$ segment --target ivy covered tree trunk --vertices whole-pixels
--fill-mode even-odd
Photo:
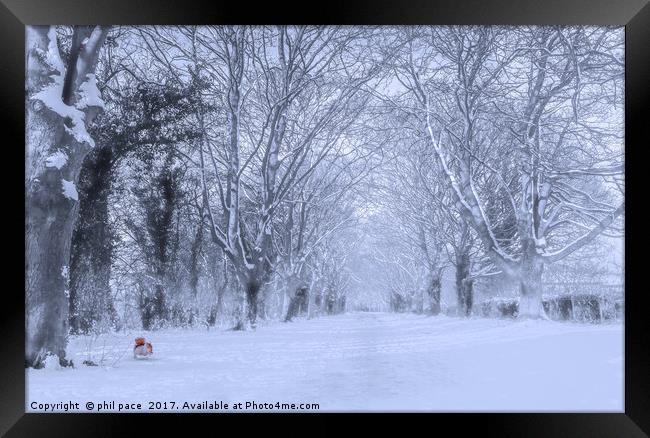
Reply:
[[[196,304],[196,300],[198,293],[198,287],[200,274],[199,261],[199,257],[202,249],[204,224],[203,219],[203,210],[200,208],[200,220],[195,233],[191,248],[189,272],[190,273],[189,284],[192,295]],[[198,309],[195,303],[190,310],[189,323],[191,326],[198,315]]]
[[[59,363],[64,366],[70,364],[65,354],[68,328],[69,268],[71,239],[78,210],[78,195],[76,187],[84,158],[95,144],[86,129],[103,105],[95,80],[94,71],[99,50],[106,38],[107,28],[87,26],[76,27],[73,35],[67,67],[63,62],[59,52],[56,30],[53,26],[29,26],[26,31],[27,80],[26,109],[27,124],[26,239],[26,305],[27,313],[26,366],[41,367],[46,357],[52,354],[58,356]]]
[[[201,221],[200,221],[195,234],[191,249],[190,264],[190,287],[192,292],[192,296],[196,298],[198,291],[198,286],[200,273],[199,264],[199,259],[202,248],[203,240],[203,234],[204,226],[202,212],[201,210]]]
[[[108,200],[112,184],[112,170],[114,154],[111,147],[103,146],[92,151],[85,160],[79,180],[78,188],[80,196],[79,218],[73,232],[70,269],[70,331],[76,334],[90,331],[94,322],[114,323],[116,316],[109,283],[110,279],[113,248],[113,238],[109,220]]]
[[[175,166],[174,157],[171,153],[167,153],[161,162],[156,163],[152,160],[145,162],[141,181],[132,191],[136,200],[135,206],[141,211],[138,220],[130,218],[125,222],[142,253],[147,255],[145,261],[148,273],[141,288],[140,311],[144,329],[154,329],[166,325],[172,316],[178,321],[183,319],[170,294],[174,289],[175,271],[178,267],[179,232],[178,227],[178,211],[183,194],[180,184],[182,169]]]

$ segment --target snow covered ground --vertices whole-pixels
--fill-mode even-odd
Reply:
[[[76,369],[59,369],[55,366],[27,372],[27,411],[43,411],[47,403],[79,402],[77,411],[87,412],[86,403],[93,402],[95,413],[99,403],[114,401],[115,405],[101,411],[117,412],[119,403],[141,403],[140,411],[160,410],[184,412],[205,410],[191,404],[228,402],[228,412],[238,403],[246,410],[246,402],[273,404],[272,411],[283,409],[275,403],[318,403],[318,411],[365,410],[479,411],[623,411],[623,329],[621,324],[590,325],[544,321],[521,321],[440,317],[379,313],[351,313],[342,315],[284,323],[275,322],[259,327],[256,332],[236,332],[220,330],[167,330],[143,334],[154,345],[154,356],[147,360],[134,360],[131,354],[133,339],[142,332],[111,334],[94,339],[79,337],[71,339],[69,353],[76,365]],[[103,366],[89,367],[81,364],[90,355],[96,361],[103,359]],[[66,405],[60,405],[55,411],[63,411]]]

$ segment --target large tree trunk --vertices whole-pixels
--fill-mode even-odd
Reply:
[[[160,282],[154,285],[153,292],[152,294],[150,290],[145,289],[141,297],[140,307],[142,327],[145,330],[151,330],[162,327],[169,319],[169,307],[167,303],[164,285],[163,286]]]
[[[164,325],[169,318],[169,311],[166,298],[165,287],[160,283],[155,285],[153,299],[153,309],[154,321],[160,326]]]
[[[57,200],[55,185],[60,182],[60,178],[50,172],[46,172],[40,176],[41,183],[40,189],[30,195],[27,202],[28,210],[26,237],[27,310],[27,342],[26,361],[29,366],[40,367],[46,356],[51,353],[56,354],[62,366],[67,364],[65,353],[67,331],[68,299],[68,265],[70,246],[70,241],[76,210],[71,200]]]
[[[213,305],[208,316],[208,326],[214,326],[217,320],[222,313],[223,303],[223,298],[227,289],[228,289],[230,277],[228,271],[228,263],[226,258],[224,256],[223,265],[223,284],[217,288],[217,297],[216,304]]]
[[[285,318],[284,317],[284,322],[290,322],[295,315],[297,314],[299,303],[298,304],[298,300],[295,296],[290,299],[290,301]]]
[[[203,242],[203,234],[204,226],[202,209],[201,211],[201,219],[197,228],[191,248],[190,267],[190,280],[189,280],[192,296],[196,299],[198,291],[199,273],[199,259]]]
[[[430,306],[429,311],[431,315],[436,315],[440,314],[441,308],[440,298],[441,296],[441,281],[440,277],[437,273],[432,275],[429,285],[428,292],[427,290],[430,300]]]
[[[519,318],[530,318],[534,319],[546,317],[542,303],[542,276],[544,268],[544,264],[542,258],[530,251],[525,251],[521,266],[520,283]]]
[[[65,356],[68,326],[69,266],[71,238],[78,209],[78,196],[76,188],[84,157],[95,146],[86,129],[102,104],[95,85],[93,74],[99,48],[105,39],[106,29],[87,27],[75,28],[67,69],[60,58],[55,28],[49,26],[27,27],[27,94],[26,98],[27,122],[26,245],[26,308],[27,313],[26,366],[41,367],[45,358],[51,354],[57,355],[61,365],[70,365]]]
[[[313,315],[312,316],[313,311],[315,295],[315,291],[314,288],[316,283],[314,279],[312,277],[312,279],[309,286],[307,298],[307,319],[311,319]]]
[[[470,316],[472,311],[473,299],[473,281],[470,277],[470,261],[469,252],[464,251],[456,256],[456,280],[457,302],[457,312],[459,316]]]
[[[248,320],[252,329],[256,327],[256,323],[258,308],[258,298],[259,292],[261,288],[261,283],[255,279],[247,281],[246,288],[247,316]]]
[[[297,315],[300,305],[300,301],[301,297],[300,292],[306,285],[295,275],[291,273],[286,280],[286,284],[285,286],[287,297],[289,300],[288,308],[286,310],[286,315],[284,319],[285,322],[291,321],[293,317]]]
[[[308,312],[307,306],[308,306],[309,295],[309,291],[306,285],[301,285],[295,290],[291,299],[290,304],[286,316],[284,320],[286,322],[291,321],[293,317],[298,315],[303,312]]]
[[[463,278],[458,286],[459,294],[462,300],[459,303],[459,310],[458,308],[459,315],[468,317],[472,315],[473,301],[473,286],[474,280],[467,278]]]
[[[195,319],[198,315],[197,301],[199,277],[199,257],[201,250],[203,238],[203,229],[204,225],[203,220],[203,212],[201,209],[200,213],[201,219],[197,228],[191,249],[190,264],[190,275],[189,284],[193,299],[193,302],[190,315],[190,325],[193,324]]]

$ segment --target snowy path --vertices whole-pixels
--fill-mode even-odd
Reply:
[[[318,403],[320,411],[353,410],[506,411],[623,411],[623,331],[621,325],[589,325],[534,321],[517,321],[482,319],[463,320],[455,318],[375,313],[353,313],[344,315],[262,326],[255,332],[232,332],[216,330],[168,330],[145,334],[154,346],[154,359],[134,360],[130,354],[130,346],[137,333],[114,334],[95,340],[92,349],[95,360],[106,351],[106,363],[114,366],[90,367],[81,365],[89,350],[87,338],[76,338],[71,341],[69,353],[77,365],[76,369],[29,370],[27,374],[27,410],[32,412],[31,402],[43,403],[80,402],[80,411],[86,412],[86,401],[141,402],[143,410],[148,411],[149,402],[177,402],[174,410],[185,402],[222,401],[230,404],[249,401],[273,403]]]

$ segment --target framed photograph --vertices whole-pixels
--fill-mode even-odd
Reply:
[[[645,0],[626,0],[616,4],[585,1],[416,2],[408,6],[387,2],[323,3],[314,13],[298,8],[217,3],[207,6],[168,2],[2,0],[2,103],[7,124],[5,149],[16,203],[12,218],[24,211],[24,239],[16,233],[16,251],[24,250],[24,266],[11,256],[16,284],[6,289],[0,431],[7,436],[141,434],[152,419],[230,421],[254,414],[282,414],[290,423],[301,414],[374,413],[371,423],[393,422],[393,414],[430,414],[437,428],[447,424],[459,432],[495,436],[648,436],[650,429],[650,361],[642,273],[643,254],[632,256],[645,224],[635,225],[645,201],[629,202],[636,191],[642,196],[646,115],[648,104],[650,8]]]

